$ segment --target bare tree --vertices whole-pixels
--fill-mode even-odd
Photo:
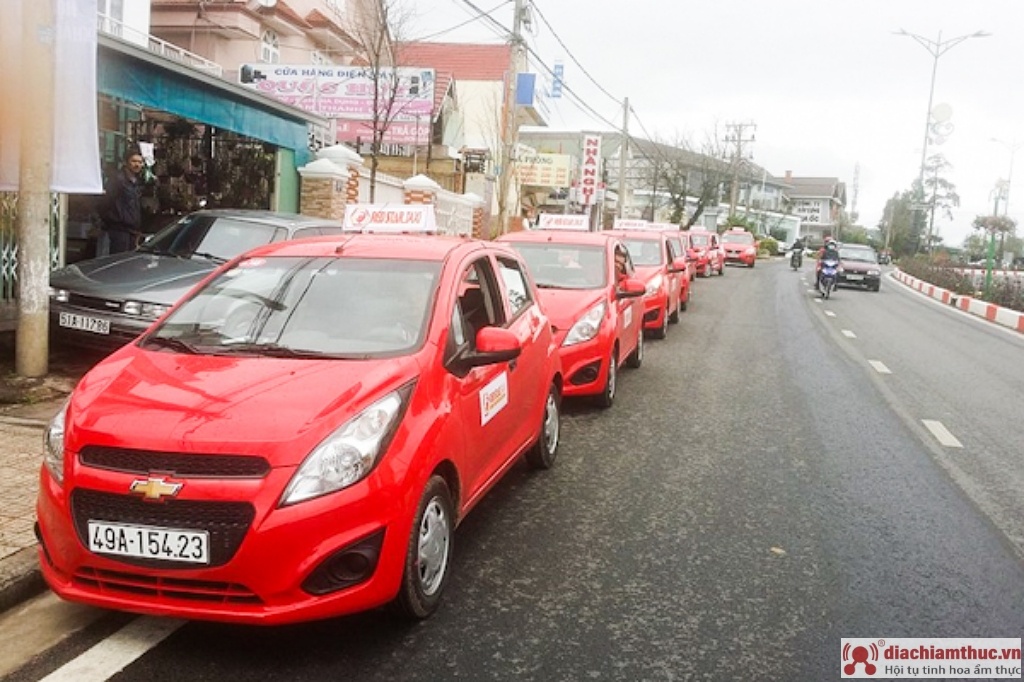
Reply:
[[[400,0],[377,0],[356,14],[351,25],[359,56],[357,60],[364,68],[364,72],[372,85],[372,104],[370,160],[370,203],[375,201],[376,177],[385,136],[390,126],[402,112],[400,97],[409,93],[412,85],[408,78],[403,79],[400,74],[397,47],[404,38],[413,14]]]

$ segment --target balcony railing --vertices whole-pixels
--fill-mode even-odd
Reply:
[[[118,38],[145,48],[151,52],[170,60],[199,70],[217,77],[223,77],[223,68],[218,64],[151,35],[139,31],[110,16],[100,13],[98,17],[97,30],[101,33]]]

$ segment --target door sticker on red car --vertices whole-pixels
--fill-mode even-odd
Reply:
[[[481,425],[485,425],[499,412],[508,405],[508,382],[506,372],[502,373],[486,385],[480,392]]]
[[[623,316],[624,320],[623,327],[629,327],[632,321],[632,306],[626,307]]]

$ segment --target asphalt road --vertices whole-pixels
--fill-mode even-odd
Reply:
[[[952,317],[884,282],[880,294],[841,289],[830,302],[816,302],[797,273],[778,260],[750,270],[728,267],[724,277],[696,281],[694,301],[664,342],[649,341],[644,367],[620,374],[620,397],[609,412],[571,404],[564,419],[562,448],[556,468],[539,474],[519,466],[477,507],[457,532],[454,574],[440,612],[424,624],[403,625],[378,612],[306,625],[267,629],[188,623],[112,678],[118,680],[607,680],[815,680],[839,678],[840,637],[1020,637],[1024,629],[1024,567],[1019,492],[1021,426],[1012,418],[1021,393],[1020,377],[1003,368],[1020,361],[1021,341]],[[118,614],[83,629],[9,679],[38,680],[130,620]],[[959,450],[940,445],[921,419],[941,421],[963,441]],[[884,362],[893,374],[881,375],[868,361]]]

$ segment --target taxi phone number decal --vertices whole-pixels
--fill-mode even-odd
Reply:
[[[499,412],[508,404],[508,387],[507,374],[504,372],[486,385],[480,392],[481,425],[485,425]]]

